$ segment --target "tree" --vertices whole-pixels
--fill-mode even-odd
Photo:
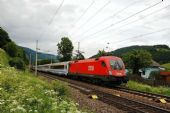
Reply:
[[[16,69],[25,70],[26,67],[24,62],[21,58],[17,57],[15,57],[9,60],[9,65],[16,68]]]
[[[82,53],[78,53],[77,55],[72,58],[75,60],[84,60],[85,58],[83,54]]]
[[[99,50],[96,56],[96,57],[107,56],[107,53],[103,50]]]
[[[128,68],[131,68],[133,70],[133,74],[137,74],[139,69],[145,67],[149,66],[152,62],[152,57],[150,53],[145,50],[134,50],[132,51],[127,53],[123,55],[123,59]]]
[[[0,27],[0,48],[1,48],[7,44],[7,43],[12,41],[11,40],[9,37],[7,32]]]
[[[58,48],[58,54],[63,56],[58,60],[63,61],[67,61],[71,60],[72,56],[72,52],[74,47],[73,46],[71,40],[67,37],[63,37],[61,40],[61,42],[57,44]]]
[[[17,54],[18,49],[17,46],[14,42],[10,42],[6,44],[3,48],[8,54],[9,56],[13,57],[17,57],[18,52]]]

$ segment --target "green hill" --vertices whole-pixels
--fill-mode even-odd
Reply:
[[[0,65],[8,66],[8,61],[9,57],[4,50],[0,48]]]
[[[170,48],[166,45],[161,45],[145,46],[141,46],[135,45],[137,46],[131,46],[118,49],[109,53],[113,54],[112,55],[121,57],[122,55],[133,50],[141,49],[146,50],[151,53],[153,60],[161,64],[168,63],[170,63]]]
[[[160,66],[167,68],[166,69],[170,70],[170,63],[167,63]]]

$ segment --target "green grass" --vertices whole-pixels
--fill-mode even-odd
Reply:
[[[8,63],[9,57],[5,52],[4,50],[0,49],[0,113],[11,113],[9,112],[16,113],[67,113],[79,113],[83,111],[78,110],[77,106],[69,97],[70,94],[68,85],[63,83],[59,81],[52,81],[52,83],[47,82],[42,80],[37,77],[36,77],[31,73],[27,71],[19,71],[12,67],[9,67]]]
[[[129,81],[127,84],[127,87],[130,89],[136,90],[140,91],[153,93],[157,94],[161,94],[165,95],[170,96],[170,88],[168,87],[164,87],[162,86],[158,87],[154,87],[144,84],[133,81]]]
[[[0,68],[3,64],[3,66],[8,66],[8,61],[9,57],[4,50],[0,48]]]
[[[165,64],[161,65],[162,66],[166,68],[166,69],[170,71],[170,63]]]
[[[66,113],[68,112],[73,113],[80,112],[77,108],[76,104],[71,101],[69,97],[68,99],[69,93],[69,89],[67,85],[62,83],[59,81],[53,81],[51,84],[36,77],[27,71],[26,72],[22,72],[18,71],[13,68],[9,67],[1,67],[0,70],[0,113],[10,113],[8,112],[17,113],[22,113],[26,112],[33,113]]]

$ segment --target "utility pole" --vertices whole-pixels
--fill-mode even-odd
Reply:
[[[36,40],[36,54],[35,67],[35,75],[37,75],[37,64],[38,52],[38,40]]]
[[[51,57],[51,65],[52,63],[52,55]]]
[[[77,49],[78,55],[78,59],[80,56],[80,49],[79,51],[80,47],[80,42],[78,42],[78,51]]]
[[[78,58],[79,60],[80,56],[80,52],[81,54],[85,52],[81,51],[80,50],[80,42],[78,42],[78,50],[76,50]]]

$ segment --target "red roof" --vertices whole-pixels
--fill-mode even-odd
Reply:
[[[160,72],[160,75],[165,76],[170,76],[170,71],[164,71]]]

